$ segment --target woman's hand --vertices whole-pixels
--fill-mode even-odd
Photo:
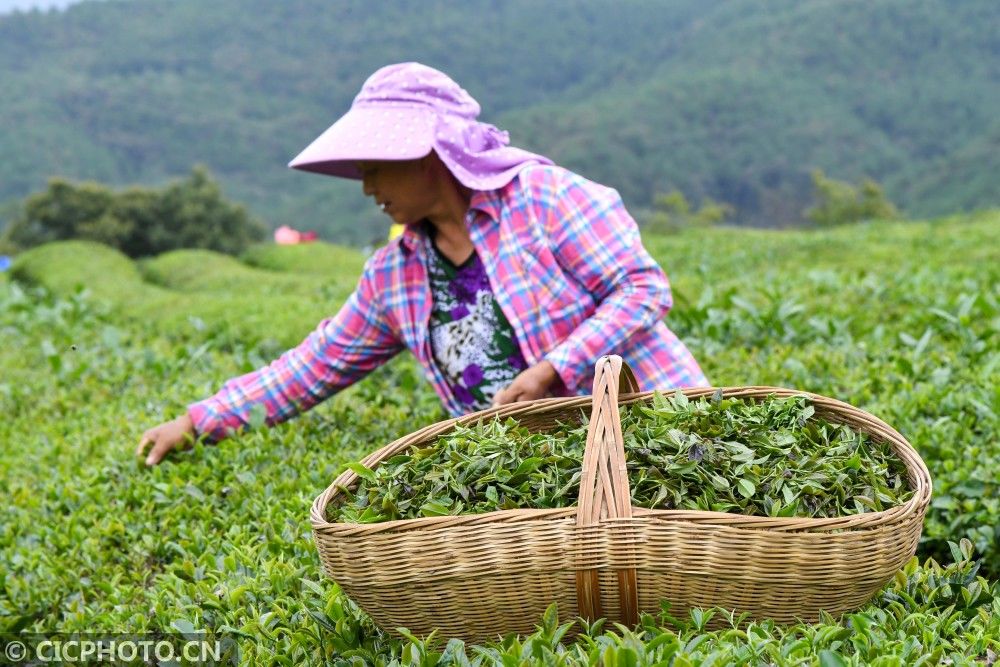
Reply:
[[[493,407],[519,401],[533,400],[545,397],[548,393],[548,389],[557,378],[558,374],[550,362],[544,360],[521,373],[505,388],[496,393],[493,402]]]
[[[146,466],[152,466],[161,462],[168,452],[182,445],[187,446],[193,443],[196,434],[193,422],[188,415],[184,414],[180,417],[147,430],[143,435],[136,451],[136,456],[141,457],[146,447],[151,444],[151,448],[145,460]]]

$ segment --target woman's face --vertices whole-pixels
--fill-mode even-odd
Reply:
[[[365,195],[373,197],[376,204],[397,223],[408,224],[418,222],[430,214],[438,201],[437,182],[426,158],[421,159],[401,161],[359,161],[354,163],[362,175],[363,191]]]

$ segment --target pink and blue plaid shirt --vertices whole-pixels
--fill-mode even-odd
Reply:
[[[639,231],[617,192],[557,166],[537,165],[524,168],[509,184],[497,190],[474,192],[466,218],[471,239],[488,275],[497,302],[514,329],[525,360],[530,366],[548,359],[561,377],[550,390],[559,397],[591,392],[594,365],[602,354],[620,354],[632,368],[643,390],[708,385],[705,377],[691,353],[662,320],[673,304],[667,276],[641,243]],[[413,353],[448,411],[455,417],[464,413],[434,361],[428,331],[432,302],[427,280],[427,257],[416,226],[408,226],[404,233],[374,253],[366,263],[356,289],[336,315],[323,321],[301,344],[260,370],[229,380],[216,395],[188,407],[197,432],[217,441],[248,424],[251,407],[263,405],[269,425],[281,422],[313,406],[359,380],[406,348]]]

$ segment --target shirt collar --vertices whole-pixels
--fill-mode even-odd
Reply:
[[[486,191],[473,191],[470,203],[470,210],[474,209],[484,212],[494,220],[498,219],[500,204],[500,190],[490,190]]]
[[[415,224],[413,225],[406,225],[400,237],[400,246],[408,253],[413,251],[418,244],[423,233],[420,231],[421,225]]]

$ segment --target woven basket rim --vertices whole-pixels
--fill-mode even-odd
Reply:
[[[803,517],[769,517],[736,513],[693,510],[669,510],[632,507],[633,518],[613,520],[624,522],[650,519],[688,522],[781,532],[811,532],[860,531],[903,521],[929,503],[933,483],[926,465],[913,446],[892,427],[874,415],[842,401],[802,390],[762,385],[758,386],[704,387],[673,390],[655,390],[619,395],[619,406],[648,401],[656,394],[672,395],[678,391],[689,398],[700,398],[721,391],[723,398],[743,398],[758,399],[773,395],[782,398],[805,396],[823,411],[824,418],[839,424],[829,413],[857,416],[886,433],[878,434],[869,429],[862,429],[867,435],[887,440],[906,467],[913,494],[908,501],[885,510],[825,518]],[[521,508],[483,513],[402,519],[368,524],[329,522],[325,520],[325,509],[343,490],[357,483],[359,476],[347,468],[313,502],[309,513],[313,532],[343,536],[402,533],[482,524],[537,521],[574,520],[578,505],[549,509]],[[591,409],[593,396],[547,398],[504,405],[437,422],[395,440],[368,455],[360,462],[372,469],[389,457],[416,445],[452,431],[456,426],[473,424],[481,420],[542,414],[556,410]]]

